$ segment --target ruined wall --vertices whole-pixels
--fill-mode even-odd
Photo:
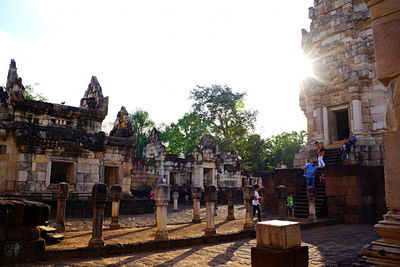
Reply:
[[[365,165],[382,165],[382,135],[386,130],[386,115],[387,89],[375,77],[374,40],[372,34],[370,14],[366,4],[361,0],[314,0],[314,6],[309,9],[309,16],[312,21],[309,32],[303,30],[302,49],[313,61],[315,77],[304,80],[300,96],[300,105],[307,118],[308,141],[311,145],[315,141],[321,141],[328,145],[341,146],[339,141],[344,139],[338,131],[340,122],[337,117],[340,112],[347,112],[348,126],[348,131],[353,131],[358,138],[357,146],[365,150],[362,146],[379,146],[379,148],[368,149],[374,152],[371,158],[363,159],[358,163]],[[306,146],[296,157],[295,166],[301,166],[305,164],[310,148]]]
[[[382,219],[382,215],[386,212],[385,198],[384,175],[382,166],[369,167],[355,166],[345,166],[338,168],[330,166],[325,168],[328,174],[326,177],[326,190],[328,213],[330,217],[341,218],[344,222],[353,223],[375,223]]]

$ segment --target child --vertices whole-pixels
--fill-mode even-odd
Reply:
[[[291,192],[289,192],[287,199],[287,207],[288,217],[294,219],[294,205],[293,196]],[[292,216],[290,216],[290,211],[291,213]]]

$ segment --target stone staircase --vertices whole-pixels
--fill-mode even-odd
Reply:
[[[324,158],[323,158],[326,165],[328,166],[332,165],[336,165],[340,163],[341,155],[341,153],[340,148],[328,148],[330,149],[326,149]]]
[[[295,213],[295,217],[306,218],[309,216],[309,208],[307,195],[305,177],[304,182],[300,190],[296,195],[294,199]],[[316,213],[317,217],[321,217],[326,211],[326,201],[325,184],[319,182],[319,177],[322,173],[323,169],[322,168],[317,170],[317,176],[315,181],[316,193]]]

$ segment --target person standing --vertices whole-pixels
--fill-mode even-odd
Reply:
[[[306,186],[309,187],[315,187],[315,178],[317,170],[317,163],[318,162],[314,161],[311,163],[307,163],[304,167],[304,175],[306,179]]]
[[[254,185],[255,190],[254,193],[254,197],[252,201],[253,210],[253,214],[252,217],[253,219],[257,210],[258,220],[260,223],[261,221],[261,217],[260,204],[259,200],[263,199],[260,197],[258,192],[260,189],[259,185]]]
[[[317,145],[318,151],[318,166],[321,167],[325,167],[325,164],[323,158],[325,154],[326,149],[325,148],[323,144],[323,143],[316,141],[315,144]]]
[[[287,216],[292,219],[294,219],[294,203],[293,196],[291,192],[288,193],[287,202]],[[290,215],[291,213],[291,217]]]

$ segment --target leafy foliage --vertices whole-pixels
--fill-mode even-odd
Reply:
[[[140,109],[137,109],[136,111],[130,114],[130,121],[131,119],[132,126],[135,130],[137,135],[137,145],[136,154],[139,158],[143,156],[143,151],[144,147],[148,144],[148,137],[151,130],[155,125],[155,123],[151,120],[148,112]]]
[[[213,85],[210,87],[198,86],[191,91],[191,98],[195,101],[192,107],[193,112],[201,118],[204,124],[208,125],[209,131],[216,139],[223,151],[230,149],[238,149],[239,143],[244,141],[250,130],[254,130],[257,112],[244,109],[244,98],[247,93],[234,93],[231,88],[226,85]]]
[[[267,139],[267,152],[266,163],[267,169],[275,169],[276,166],[282,159],[289,168],[293,167],[293,163],[294,155],[299,151],[300,147],[306,143],[305,136],[306,138],[306,131],[303,130],[299,132],[293,131],[289,133],[285,132],[271,137],[271,138]]]
[[[32,85],[26,85],[24,86],[25,90],[24,93],[24,97],[29,100],[47,101],[49,100],[43,96],[39,93],[36,93],[35,91],[35,87],[39,84],[37,83],[36,83]]]
[[[182,155],[191,154],[195,145],[198,144],[202,135],[208,132],[207,130],[207,126],[199,116],[193,113],[187,113],[176,123],[171,123],[168,127],[167,125],[165,129],[162,133],[162,140],[168,143],[167,152],[170,153]]]

